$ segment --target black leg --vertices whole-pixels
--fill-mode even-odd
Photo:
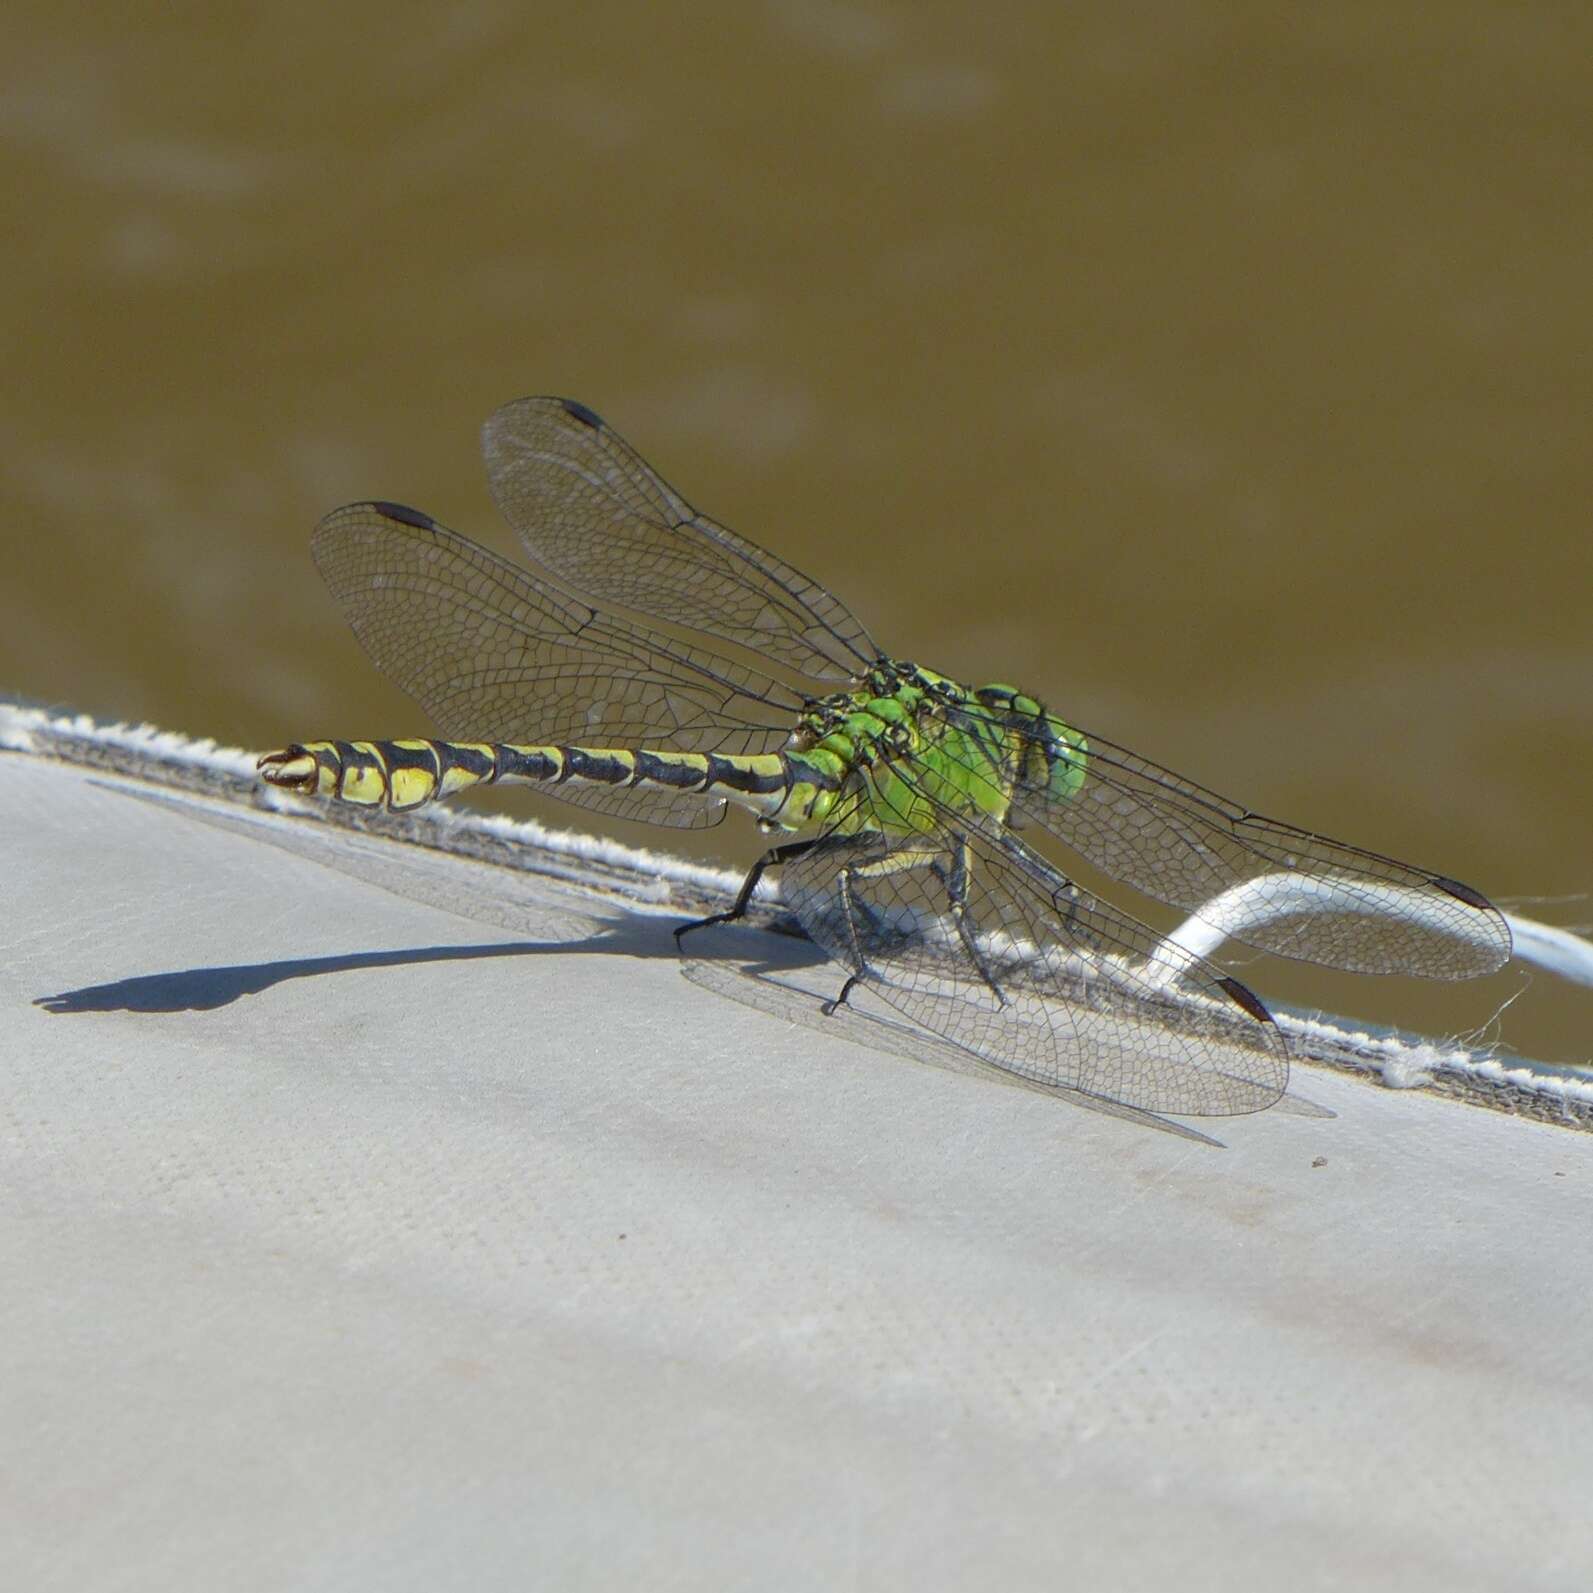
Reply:
[[[826,1016],[833,1016],[840,1007],[848,1004],[848,998],[852,990],[862,979],[862,973],[854,973],[847,978],[837,997],[821,1003],[821,1011]]]
[[[759,881],[766,869],[791,861],[807,852],[826,837],[813,837],[772,848],[757,860],[747,874],[730,909],[677,927],[674,932],[678,950],[685,933],[713,925],[735,921],[744,915]],[[830,1017],[841,1006],[846,1004],[851,991],[862,979],[861,971],[850,975],[835,999],[822,1003],[821,1010]],[[842,873],[840,885],[844,902],[848,900],[847,875]],[[856,954],[861,967],[862,958],[861,949],[857,948]],[[851,921],[849,911],[845,916],[849,925]]]
[[[1006,1006],[1006,1000],[966,923],[967,893],[970,873],[967,843],[965,837],[959,836],[949,879],[937,863],[931,865],[931,871],[946,890],[951,916],[965,951],[984,982],[1001,1006]]]
[[[852,961],[853,969],[836,997],[823,1003],[821,1009],[826,1016],[833,1016],[840,1006],[846,1005],[851,991],[863,978],[867,971],[867,958],[859,935],[858,924],[859,914],[867,914],[872,921],[874,916],[868,904],[854,900],[852,882],[858,871],[849,866],[839,872],[836,883],[841,905],[843,921],[846,925],[851,942]]]
[[[678,951],[684,934],[704,927],[736,921],[744,915],[758,883],[767,868],[780,865],[802,855],[813,847],[821,837],[811,837],[806,839],[771,848],[753,864],[742,884],[733,905],[729,910],[678,926],[673,931]]]

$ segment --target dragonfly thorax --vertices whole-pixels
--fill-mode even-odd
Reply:
[[[809,701],[792,736],[791,745],[802,752],[818,751],[833,755],[849,767],[868,765],[883,756],[913,754],[921,747],[925,722],[948,703],[967,695],[950,681],[912,664],[883,659],[851,689]]]

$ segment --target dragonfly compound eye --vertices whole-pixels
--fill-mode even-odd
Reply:
[[[1084,784],[1087,768],[1087,756],[1083,738],[1055,717],[1047,714],[1044,721],[1045,731],[1042,740],[1048,767],[1047,788],[1054,798],[1067,799],[1077,794]]]

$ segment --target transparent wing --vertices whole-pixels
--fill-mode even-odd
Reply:
[[[1501,914],[1475,890],[1455,880],[1258,815],[1103,738],[1085,734],[1084,783],[1072,797],[1053,791],[1043,757],[1026,759],[1010,770],[1013,808],[1116,880],[1203,918],[1257,949],[1357,972],[1414,974],[1451,980],[1493,972],[1511,953],[1510,933]],[[1011,715],[1004,726],[1018,737],[1036,732],[1035,721]],[[1000,780],[986,765],[981,777]]]
[[[645,745],[723,754],[764,753],[783,745],[803,701],[789,686],[698,646],[608,618],[415,510],[379,501],[338,508],[319,524],[311,542],[317,566],[361,642],[379,668],[427,710],[445,736],[461,740],[630,747]],[[590,809],[682,828],[711,825],[723,817],[723,802],[665,789],[557,786],[548,793]]]
[[[483,450],[496,503],[533,558],[588,596],[736,643],[817,680],[845,680],[865,671],[879,655],[863,627],[838,599],[802,573],[696,511],[596,414],[572,400],[533,396],[496,410],[483,427]]]
[[[833,828],[782,870],[782,894],[813,941],[911,1020],[1009,1072],[1145,1110],[1187,1115],[1231,1115],[1261,1110],[1282,1095],[1288,1078],[1287,1047],[1257,997],[1209,964],[1165,946],[1151,930],[1077,887],[1011,836],[985,821],[943,811],[943,823],[931,833],[890,838],[876,830],[851,835]],[[867,809],[876,793],[856,800]]]

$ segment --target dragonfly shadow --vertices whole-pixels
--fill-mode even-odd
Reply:
[[[332,828],[286,826],[274,815],[202,805],[189,793],[169,794],[96,781],[114,794],[148,804],[185,821],[230,833],[316,863],[404,900],[440,908],[474,923],[495,925],[522,936],[517,940],[463,945],[441,945],[171,970],[139,975],[35,998],[33,1006],[55,1014],[110,1012],[158,1013],[215,1010],[288,981],[379,968],[481,958],[593,951],[640,957],[675,956],[671,921],[604,908],[595,912],[576,909],[552,894],[547,880],[493,870],[473,860],[419,848],[406,849],[389,839]]]
[[[176,970],[140,975],[36,998],[32,1005],[55,1014],[110,1012],[161,1013],[216,1010],[290,980],[447,961],[589,952],[645,957],[674,957],[675,948],[669,925],[639,918],[617,921],[613,928],[576,941],[536,942],[521,941],[422,947]]]
[[[559,882],[490,869],[472,860],[434,851],[395,849],[393,841],[337,830],[284,829],[274,816],[227,812],[178,798],[112,786],[119,793],[153,803],[185,819],[242,835],[343,873],[391,894],[476,922],[493,924],[521,937],[509,941],[425,946],[160,971],[35,997],[34,1006],[56,1015],[117,1012],[149,1014],[214,1011],[292,980],[419,964],[566,952],[676,959],[674,929],[692,915],[683,909],[679,918],[626,911],[611,901],[594,911],[575,907]],[[1221,1145],[1211,1137],[1136,1107],[1009,1072],[899,1017],[861,989],[854,1004],[826,1013],[825,1004],[839,994],[844,972],[804,938],[724,927],[691,937],[681,970],[691,982],[740,1004],[872,1050],[1026,1089],[1198,1143]]]

